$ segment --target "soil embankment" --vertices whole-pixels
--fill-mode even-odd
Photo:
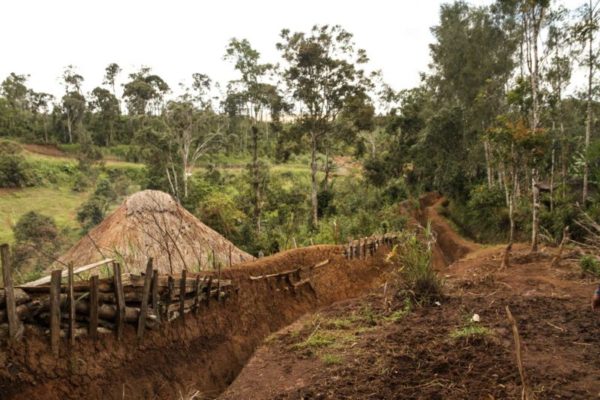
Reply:
[[[148,332],[142,343],[138,343],[133,327],[127,327],[123,341],[118,342],[110,335],[104,335],[95,343],[87,339],[77,340],[73,349],[61,353],[59,359],[52,356],[49,349],[47,336],[40,332],[26,332],[24,341],[0,354],[0,398],[5,399],[148,399],[157,398],[162,399],[181,398],[192,391],[199,391],[205,396],[216,396],[232,382],[257,347],[267,336],[292,322],[302,315],[340,300],[360,296],[379,284],[382,275],[387,267],[383,259],[386,254],[385,247],[366,260],[345,260],[342,246],[314,246],[285,252],[245,264],[223,273],[224,279],[230,279],[238,289],[236,294],[219,304],[215,302],[202,308],[199,316],[186,315],[185,324],[175,321],[158,330]],[[328,265],[314,272],[311,285],[303,285],[294,290],[286,283],[274,279],[250,280],[249,275],[261,275],[314,265],[326,259],[331,260]],[[64,342],[61,348],[68,349]]]
[[[593,279],[581,273],[575,255],[567,254],[559,266],[550,266],[556,249],[544,248],[537,254],[530,254],[526,245],[514,245],[510,268],[500,269],[504,246],[482,248],[461,238],[434,210],[441,200],[438,195],[423,199],[419,222],[424,223],[429,219],[438,238],[438,267],[446,282],[445,289],[446,298],[438,305],[408,308],[402,297],[394,297],[389,308],[389,293],[382,288],[364,297],[336,303],[304,317],[272,336],[271,340],[261,346],[235,381],[220,398],[226,400],[251,398],[255,400],[284,399],[520,399],[522,388],[516,363],[512,331],[505,310],[508,305],[518,322],[528,386],[538,399],[591,399],[600,397],[600,317],[590,311],[590,295],[594,286]]]

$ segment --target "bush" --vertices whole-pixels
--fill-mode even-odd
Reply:
[[[580,267],[584,273],[588,273],[596,277],[600,277],[600,261],[596,257],[589,255],[584,255],[580,260]]]
[[[58,235],[58,229],[52,217],[46,216],[38,213],[34,211],[30,211],[22,216],[21,217],[13,228],[14,235],[17,242],[26,242],[41,243],[45,241],[55,241]]]
[[[18,145],[8,142],[0,142],[0,188],[19,188],[32,185],[33,179],[29,170],[28,165],[25,159],[21,154],[21,149]]]
[[[431,247],[433,239],[429,225],[422,236],[410,231],[403,231],[399,240],[399,244],[395,246],[388,258],[391,261],[396,264],[398,273],[400,280],[401,290],[411,296],[415,303],[420,304],[430,304],[442,297],[443,281],[439,278],[432,265],[432,254]]]

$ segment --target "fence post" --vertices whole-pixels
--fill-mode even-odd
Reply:
[[[209,306],[210,302],[210,299],[212,287],[212,276],[210,276],[208,281],[207,288],[206,306]]]
[[[114,283],[114,289],[116,301],[117,311],[116,327],[117,335],[117,339],[120,341],[122,338],[124,327],[126,306],[125,303],[124,292],[122,283],[121,268],[120,263],[113,263]]]
[[[50,295],[50,337],[52,353],[56,356],[59,356],[60,333],[60,327],[61,315],[60,304],[61,282],[61,276],[62,272],[59,270],[55,270],[51,272]]]
[[[97,339],[98,315],[98,311],[99,283],[99,279],[98,275],[95,275],[90,278],[89,283],[89,299],[90,303],[89,320],[89,334],[92,339],[95,340]]]
[[[199,305],[200,299],[199,298],[201,289],[200,285],[200,275],[196,275],[194,290],[193,294],[194,298],[193,308],[194,314],[198,315]]]
[[[169,320],[169,308],[173,301],[174,287],[175,285],[174,278],[170,275],[169,274],[167,288],[168,286],[167,292],[167,296],[165,308],[165,321],[168,322]]]
[[[221,263],[219,263],[218,266],[218,275],[217,294],[217,301],[220,302],[221,298]]]
[[[186,285],[187,273],[186,269],[183,269],[181,273],[180,285],[179,286],[180,290],[179,297],[179,309],[181,321],[184,322],[185,308],[185,303]]]
[[[211,248],[212,254],[212,260],[213,270],[216,270],[217,266],[216,265],[216,258],[214,249]]]
[[[148,309],[148,303],[153,275],[153,259],[149,258],[147,263],[144,281],[139,319],[138,320],[137,335],[138,339],[142,339],[144,335]]]
[[[159,323],[162,316],[162,314],[159,309],[159,302],[158,283],[159,274],[157,269],[153,269],[152,282],[152,308],[155,314],[159,321]]]
[[[14,290],[12,276],[12,268],[9,257],[9,248],[8,244],[2,244],[0,247],[0,257],[2,264],[6,309],[9,328],[9,334],[10,342],[16,341],[20,321],[19,320],[16,313],[16,302],[14,294]]]
[[[70,346],[73,346],[75,341],[75,308],[74,285],[74,279],[73,264],[69,262],[68,267],[68,293],[69,315],[68,330],[69,342]]]

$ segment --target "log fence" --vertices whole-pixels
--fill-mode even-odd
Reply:
[[[86,335],[92,340],[97,340],[100,333],[113,332],[118,340],[122,340],[126,324],[134,325],[137,337],[141,342],[147,329],[156,329],[163,323],[178,320],[185,325],[185,314],[189,312],[198,315],[203,307],[210,307],[211,299],[216,299],[216,304],[221,304],[237,290],[231,279],[222,279],[221,264],[213,259],[212,272],[192,273],[184,270],[177,276],[160,274],[153,264],[153,260],[149,257],[144,274],[124,274],[119,263],[111,259],[77,268],[70,263],[65,271],[55,270],[47,277],[37,280],[36,286],[30,283],[18,286],[13,285],[8,245],[0,245],[0,257],[4,287],[0,289],[0,337],[7,336],[9,345],[19,339],[24,331],[23,324],[46,327],[49,336],[51,352],[58,357],[60,350],[61,337],[66,337],[68,345],[72,347],[79,336]],[[331,263],[329,258],[316,264],[258,276],[249,275],[247,279],[253,282],[264,281],[275,281],[277,286],[283,283],[291,293],[303,285],[309,285],[314,292],[312,284],[315,273]],[[345,258],[362,260],[374,256],[381,245],[392,246],[398,238],[397,234],[387,234],[350,241],[343,249]],[[100,266],[110,266],[112,271],[112,277],[100,278],[96,273],[88,279],[75,282],[75,276],[82,271],[89,271]]]

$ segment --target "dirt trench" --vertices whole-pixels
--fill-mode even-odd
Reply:
[[[216,397],[233,381],[258,346],[268,336],[307,313],[340,300],[361,296],[380,283],[388,266],[383,259],[387,253],[384,247],[368,260],[345,260],[342,246],[314,246],[307,248],[292,250],[246,264],[223,273],[225,279],[231,279],[238,288],[235,294],[218,305],[215,301],[202,308],[199,316],[186,315],[185,322],[175,321],[157,330],[149,332],[141,344],[137,341],[133,326],[128,326],[120,343],[112,335],[104,335],[96,342],[81,338],[70,351],[66,342],[61,343],[61,355],[57,358],[51,355],[46,334],[38,331],[25,332],[25,340],[4,352],[0,352],[0,399],[152,399],[184,398],[191,393],[199,392],[206,398]],[[272,273],[315,264],[329,258],[330,264],[315,272],[310,285],[303,285],[292,291],[284,281],[280,282],[275,279],[252,281],[247,276]]]

